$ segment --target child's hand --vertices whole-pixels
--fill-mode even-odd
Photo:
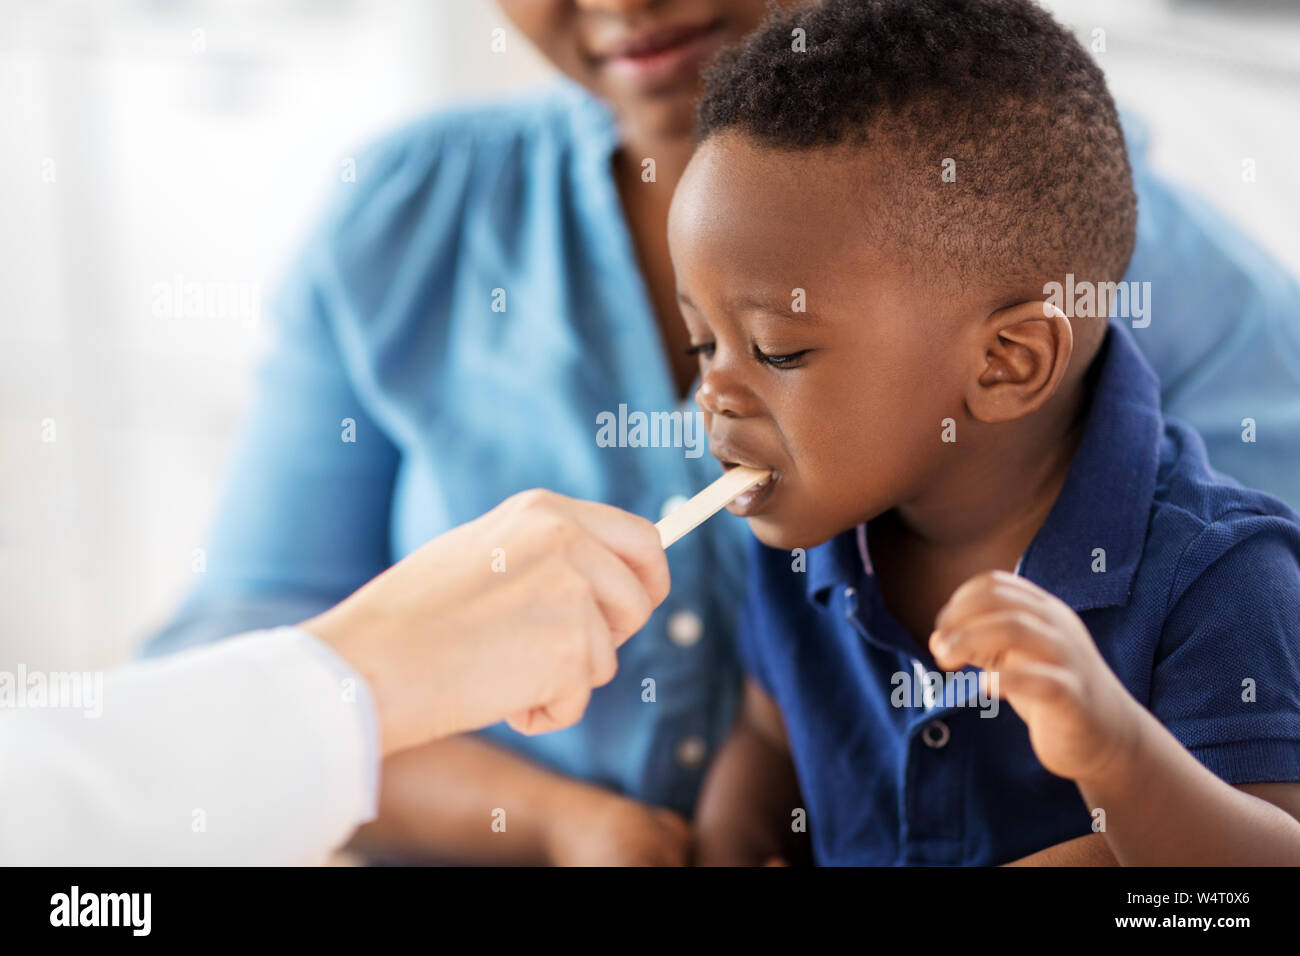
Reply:
[[[548,840],[551,863],[560,866],[685,866],[692,863],[693,835],[689,824],[673,811],[639,802],[625,797],[602,793],[593,795],[589,800],[572,801],[553,822]]]
[[[984,669],[980,684],[1009,702],[1028,727],[1034,751],[1044,767],[1057,775],[1078,781],[1097,780],[1116,756],[1127,752],[1136,737],[1140,707],[1105,663],[1083,622],[1064,602],[1023,578],[1000,570],[976,575],[957,589],[939,614],[928,644],[941,670],[955,671],[968,664]]]

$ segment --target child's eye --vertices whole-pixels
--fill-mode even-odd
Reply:
[[[765,353],[755,345],[754,350],[754,356],[759,361],[775,368],[791,368],[798,367],[798,361],[812,350],[807,349],[780,355],[776,355]]]
[[[715,347],[714,343],[703,343],[696,345],[692,345],[685,350],[685,353],[690,356],[698,356],[702,354],[707,357],[711,357]]]

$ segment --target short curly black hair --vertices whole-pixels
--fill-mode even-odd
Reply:
[[[1135,243],[1137,204],[1120,122],[1100,68],[1071,34],[1031,0],[822,0],[785,11],[773,8],[766,22],[743,42],[722,52],[709,70],[698,112],[697,138],[702,141],[725,131],[739,131],[763,146],[793,150],[852,144],[881,147],[889,159],[880,173],[881,156],[871,157],[872,175],[885,176],[892,202],[886,228],[916,251],[939,257],[964,279],[993,276],[1018,282],[1058,280],[1067,272],[1096,281],[1118,281],[1126,270]]]

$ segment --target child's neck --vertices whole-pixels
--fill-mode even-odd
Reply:
[[[949,473],[941,485],[920,500],[897,507],[873,520],[867,529],[871,562],[887,607],[921,645],[926,648],[936,614],[959,585],[979,572],[996,569],[1012,571],[1044,523],[1062,488],[1083,429],[1077,402],[1053,423],[1042,422],[1056,437],[1029,434],[1017,449],[1002,448]],[[1052,449],[1049,456],[1041,454],[1044,447]]]

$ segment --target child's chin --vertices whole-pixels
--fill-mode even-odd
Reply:
[[[766,516],[755,516],[747,519],[751,531],[760,542],[771,548],[790,551],[799,548],[808,549],[816,546],[833,536],[819,536],[804,524],[778,521]]]

